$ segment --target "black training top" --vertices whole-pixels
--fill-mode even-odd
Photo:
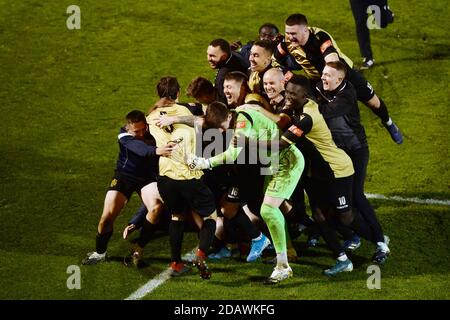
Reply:
[[[345,80],[333,91],[324,91],[322,82],[317,83],[316,88],[318,95],[319,109],[323,116],[331,132],[336,145],[346,151],[353,151],[368,146],[364,128],[361,123],[359,109],[357,103],[356,91],[351,83]]]
[[[223,103],[227,104],[227,101],[224,92],[223,86],[225,75],[230,72],[235,71],[239,71],[245,74],[247,73],[247,69],[244,62],[242,58],[238,53],[232,52],[232,53],[229,59],[223,63],[218,65],[218,67],[215,79],[215,87],[218,93],[218,100]]]
[[[116,170],[127,175],[132,177],[137,180],[145,182],[148,181],[155,181],[159,171],[158,168],[158,164],[159,156],[156,155],[156,148],[153,137],[147,132],[146,138],[150,140],[139,140],[130,134],[122,127],[120,130],[118,137],[119,149],[120,149],[116,165]]]

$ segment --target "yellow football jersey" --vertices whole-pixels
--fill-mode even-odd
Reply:
[[[181,180],[198,179],[203,175],[203,171],[199,170],[190,170],[184,161],[187,154],[195,154],[196,148],[196,134],[195,129],[183,124],[174,124],[170,126],[162,128],[158,127],[155,123],[161,115],[167,114],[169,116],[188,116],[193,114],[185,106],[175,104],[168,106],[154,108],[147,117],[147,121],[150,132],[156,140],[157,147],[162,147],[171,142],[178,143],[170,157],[160,157],[159,164],[159,174],[175,180]]]

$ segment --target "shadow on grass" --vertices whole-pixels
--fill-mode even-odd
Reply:
[[[86,252],[91,251],[95,236],[95,226],[98,222],[99,213],[86,214],[86,209],[93,203],[99,202],[99,208],[104,197],[104,186],[95,185],[98,181],[87,175],[99,163],[74,161],[53,156],[45,157],[38,153],[22,164],[13,161],[11,154],[8,163],[2,167],[21,183],[26,183],[26,194],[35,193],[35,198],[27,204],[19,206],[19,201],[11,196],[19,190],[8,190],[0,202],[1,208],[6,213],[2,215],[3,233],[0,248],[9,252],[38,255],[43,263],[60,263],[55,260],[49,261],[51,256],[71,256],[76,263],[80,263]],[[391,238],[391,255],[383,272],[389,277],[448,273],[448,263],[450,218],[448,207],[377,201],[380,221],[385,231]],[[318,247],[306,249],[305,244],[299,243],[298,248],[300,258],[298,263],[292,264],[297,268],[305,267],[306,273],[315,274],[333,264],[331,253],[322,242]],[[149,244],[144,253],[144,261],[149,265],[141,271],[150,278],[165,270],[170,262],[168,255],[169,250],[166,239],[156,238]],[[268,265],[240,263],[234,260],[209,263],[213,272],[226,275],[241,274],[243,270],[256,270],[262,274],[269,273],[271,269]],[[123,257],[120,253],[129,254],[129,243],[115,237],[111,243],[111,251],[116,253],[109,259],[115,264],[123,266]],[[374,249],[360,248],[351,258],[357,270],[369,263]],[[184,248],[193,247],[199,242],[195,235],[185,239]],[[108,182],[108,175],[100,183]],[[249,281],[258,281],[261,277],[257,277]],[[61,237],[57,234],[64,234],[68,237]],[[46,163],[54,164],[51,168]],[[302,241],[296,239],[294,243]],[[37,202],[39,206],[33,207]],[[32,165],[35,160],[37,165]]]
[[[388,60],[388,59],[381,61],[376,61],[375,65],[371,69],[361,70],[365,73],[370,73],[370,71],[375,70],[379,67],[383,66],[384,67],[396,64],[400,62],[413,62],[417,63],[419,61],[440,60],[444,60],[450,58],[450,46],[443,44],[438,44],[431,47],[423,53],[423,56],[414,56],[397,59]]]

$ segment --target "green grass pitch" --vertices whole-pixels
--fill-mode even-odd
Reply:
[[[169,261],[168,237],[161,237],[150,243],[144,252],[150,267],[139,270],[124,267],[119,258],[97,266],[81,266],[81,259],[94,248],[96,227],[102,208],[105,191],[113,173],[117,152],[116,134],[124,115],[133,108],[147,111],[156,99],[155,85],[160,76],[177,75],[183,89],[196,76],[215,78],[206,61],[206,46],[213,38],[252,40],[263,22],[273,22],[283,29],[285,17],[294,12],[306,13],[312,26],[319,26],[332,34],[343,52],[358,63],[359,54],[351,11],[347,0],[324,2],[311,0],[295,1],[175,1],[55,1],[0,1],[0,111],[1,116],[0,157],[0,299],[123,299],[167,268]],[[391,0],[390,5],[396,15],[394,23],[384,30],[376,30],[371,33],[376,66],[365,74],[389,108],[392,117],[402,129],[405,139],[402,146],[395,145],[377,119],[367,108],[361,106],[361,113],[368,136],[371,154],[365,191],[391,196],[450,199],[450,148],[449,93],[450,43],[446,27],[449,20],[447,1]],[[298,263],[293,263],[294,278],[274,287],[264,287],[260,281],[271,273],[271,266],[260,263],[250,264],[234,261],[209,263],[214,273],[211,281],[202,281],[196,273],[167,281],[143,299],[294,299],[450,299],[450,207],[371,199],[386,233],[391,237],[391,256],[381,271],[381,290],[369,290],[366,284],[373,247],[366,243],[354,254],[355,271],[330,279],[323,276],[321,270],[334,263],[328,250],[323,246],[303,252]],[[121,230],[139,204],[138,197],[134,197],[116,222],[116,231],[110,242],[109,255],[120,258],[128,253],[130,244],[121,239]],[[66,8],[75,3],[81,8],[81,30],[68,30]],[[81,269],[81,289],[67,289],[69,265],[80,265]],[[188,233],[183,247],[186,252],[195,246],[196,236]],[[300,247],[305,237],[295,241]]]

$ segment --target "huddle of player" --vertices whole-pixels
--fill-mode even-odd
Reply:
[[[193,80],[187,88],[187,95],[196,99],[195,103],[179,103],[180,87],[175,77],[164,76],[156,86],[159,98],[146,117],[143,112],[135,110],[126,115],[126,124],[120,131],[118,138],[120,150],[115,174],[107,193],[96,239],[96,251],[89,253],[83,264],[94,264],[105,261],[107,245],[112,233],[114,221],[134,191],[142,197],[143,205],[124,230],[124,239],[132,230],[141,229],[127,262],[143,266],[142,252],[164,217],[168,217],[172,276],[179,276],[191,269],[181,257],[183,234],[188,224],[198,232],[199,242],[191,260],[203,279],[209,279],[212,273],[205,260],[229,258],[237,252],[243,254],[245,250],[238,243],[247,242],[251,244],[246,261],[256,262],[267,248],[272,247],[276,254],[274,270],[264,283],[273,285],[294,275],[288,261],[297,258],[290,239],[306,229],[309,235],[308,245],[314,246],[321,235],[337,262],[323,273],[329,276],[354,269],[346,252],[359,248],[362,237],[376,246],[373,261],[382,265],[389,255],[388,237],[384,235],[373,209],[364,194],[364,183],[369,156],[369,151],[364,128],[361,124],[357,101],[361,101],[377,115],[396,143],[401,144],[403,139],[400,131],[389,116],[386,106],[363,76],[354,68],[351,60],[341,52],[332,37],[325,31],[309,25],[304,14],[292,14],[285,21],[285,37],[279,35],[276,25],[268,23],[261,26],[258,39],[243,46],[220,39],[212,40],[207,49],[207,58],[211,67],[217,71],[214,84],[201,76]],[[307,215],[304,202],[305,191],[308,197],[312,218]],[[304,75],[294,74],[294,70],[304,70]]]

